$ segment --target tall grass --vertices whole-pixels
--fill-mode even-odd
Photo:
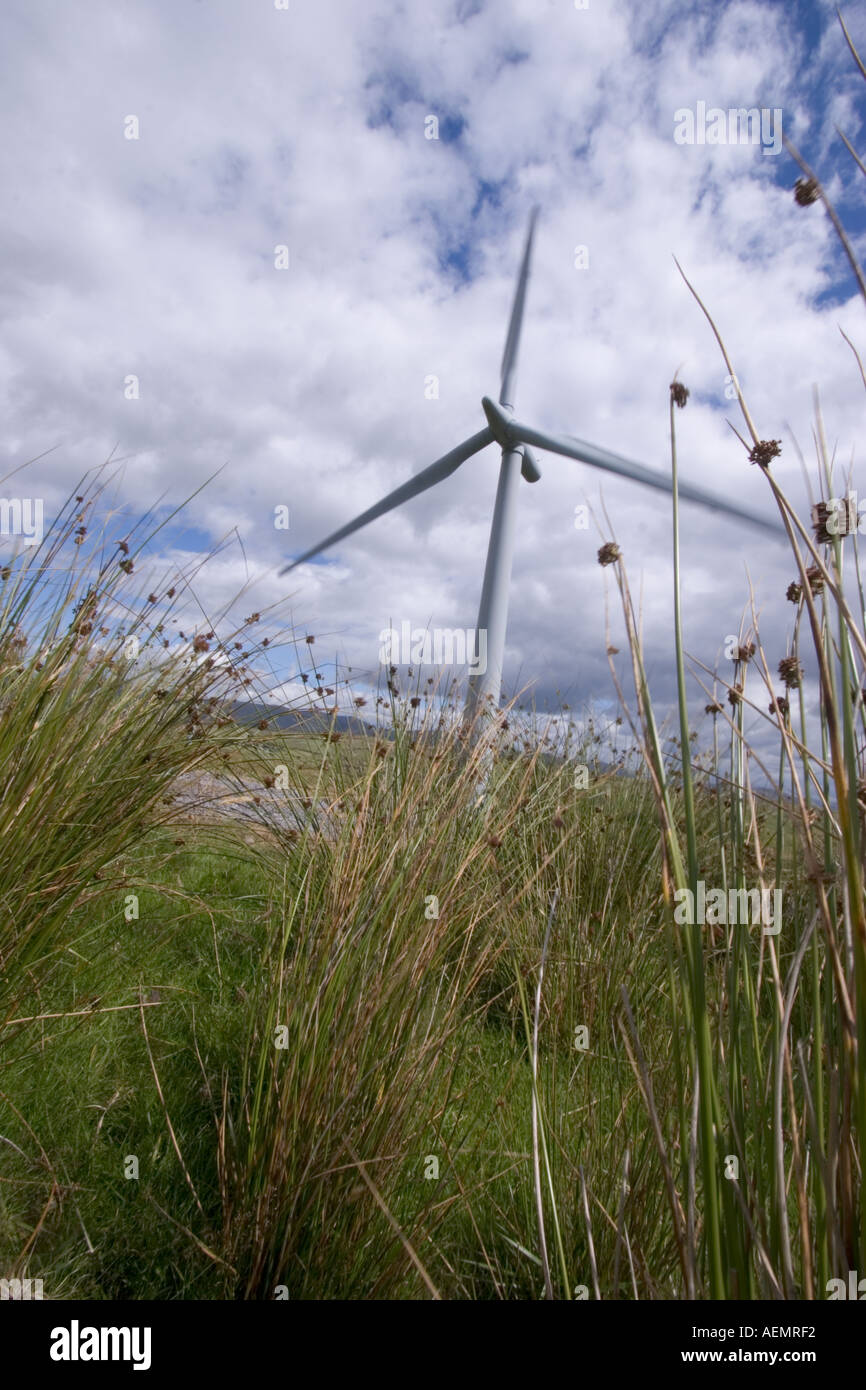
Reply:
[[[727,925],[722,950],[713,949],[705,927],[670,912],[675,988],[684,1026],[684,1104],[679,1108],[678,1165],[659,1136],[660,1157],[667,1174],[680,1169],[668,1192],[686,1287],[715,1297],[822,1297],[829,1277],[844,1277],[865,1262],[863,1140],[866,1139],[866,930],[863,929],[864,613],[856,522],[833,501],[837,485],[828,453],[820,412],[815,425],[821,503],[813,508],[812,531],[800,520],[771,471],[780,442],[761,439],[739,386],[736,389],[749,440],[744,442],[749,464],[760,466],[777,503],[792,550],[795,577],[787,594],[798,605],[791,650],[774,657],[764,649],[753,595],[750,597],[753,641],[740,642],[729,682],[716,677],[711,712],[726,719],[730,730],[730,769],[721,770],[716,739],[710,778],[729,800],[728,826],[721,829],[713,857],[700,862],[681,608],[675,407],[686,407],[688,392],[675,380],[671,385],[670,418],[673,488],[674,626],[681,754],[678,807],[670,791],[675,770],[663,755],[644,668],[639,632],[622,556],[611,546],[632,657],[640,724],[635,726],[655,793],[668,896],[696,895],[699,877],[726,892],[750,887],[745,879],[749,862],[762,890],[769,884],[785,892],[784,934]],[[775,826],[761,815],[751,773],[767,783],[761,750],[748,741],[743,711],[748,707],[769,716],[779,735],[779,775],[769,794],[776,807]],[[802,691],[806,644],[810,642],[819,688],[819,729],[808,728]],[[796,199],[806,207],[827,195],[805,164]],[[851,607],[844,577],[845,539],[853,552],[857,602]],[[712,318],[692,287],[736,383],[731,358]],[[730,713],[715,701],[715,685],[727,686]],[[800,712],[796,725],[789,703],[796,696]],[[646,1093],[646,1069],[636,1066]],[[702,1176],[698,1203],[694,1172]]]
[[[199,721],[190,719],[191,682],[217,679],[182,656],[136,667],[112,654],[124,634],[93,630],[65,638],[74,655],[48,690],[58,713],[84,710],[74,734],[56,726],[51,747],[64,747],[65,794],[27,822],[28,799],[6,830],[23,864],[17,934],[6,928],[2,1058],[0,1243],[6,1268],[44,1274],[97,1298],[135,1287],[133,1270],[104,1248],[118,1228],[142,1254],[140,1289],[237,1297],[665,1297],[821,1295],[821,1280],[852,1268],[859,1224],[858,1050],[844,1004],[858,997],[845,895],[808,866],[844,852],[828,758],[811,750],[773,695],[787,782],[754,786],[743,712],[775,689],[762,645],[742,644],[730,682],[734,703],[711,707],[731,732],[731,766],[684,760],[692,732],[681,722],[679,746],[667,752],[654,717],[623,560],[615,555],[636,682],[635,736],[645,749],[646,773],[623,774],[618,755],[605,761],[597,733],[574,722],[566,735],[527,730],[515,708],[501,715],[502,749],[481,804],[476,793],[484,749],[415,695],[394,696],[388,737],[343,740],[282,737],[271,727],[249,734],[222,722],[220,697]],[[786,906],[782,937],[679,927],[671,910],[674,891],[699,877],[734,886],[782,882]],[[228,752],[226,776],[260,788],[257,820],[221,825],[220,847],[180,824],[171,789],[177,775],[202,767],[217,775]],[[21,723],[58,659],[29,618],[30,640],[3,669],[19,704],[4,759],[23,785],[47,776],[48,744],[20,742]],[[44,918],[15,825],[41,835],[70,908]],[[96,840],[80,769],[87,769],[112,837]],[[256,886],[223,910],[220,861],[233,882],[242,867]],[[140,1188],[117,1177],[125,1154],[153,1151]],[[310,808],[307,830],[291,825],[279,807],[302,793]],[[129,892],[148,903],[146,929],[123,920]],[[72,796],[77,855],[59,856]],[[67,1140],[58,1114],[71,1094],[82,1104]],[[823,894],[831,929],[810,929]],[[183,941],[197,918],[202,930],[191,956]],[[44,1178],[20,1156],[45,1153]],[[725,1176],[728,1155],[739,1159],[738,1178]],[[275,774],[288,765],[292,775],[281,793]]]
[[[0,765],[3,771],[0,829],[5,855],[4,891],[0,919],[0,1020],[7,1020],[18,1006],[20,993],[31,986],[69,946],[73,913],[109,898],[122,910],[125,886],[108,869],[125,852],[133,850],[151,826],[165,816],[163,801],[178,773],[202,763],[204,742],[218,736],[213,712],[229,686],[233,673],[191,654],[169,655],[163,648],[162,626],[148,619],[149,603],[132,577],[136,554],[125,537],[114,538],[101,529],[91,540],[88,523],[97,508],[101,490],[98,481],[71,498],[40,544],[12,559],[0,575]]]

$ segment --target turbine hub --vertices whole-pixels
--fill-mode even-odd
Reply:
[[[515,437],[508,412],[511,407],[504,407],[493,402],[489,397],[485,396],[482,400],[482,407],[495,440],[504,449],[513,449],[518,442]]]

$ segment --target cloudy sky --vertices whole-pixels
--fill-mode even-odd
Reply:
[[[676,371],[692,394],[678,421],[681,475],[771,516],[767,484],[725,422],[740,423],[713,334],[675,269],[675,255],[717,319],[760,433],[784,443],[775,473],[799,502],[807,500],[796,444],[812,468],[813,387],[817,386],[840,467],[853,464],[864,402],[858,368],[839,328],[866,350],[864,307],[821,207],[798,208],[790,191],[799,172],[788,154],[743,144],[682,144],[675,137],[678,110],[765,107],[820,174],[860,246],[864,229],[860,175],[834,132],[838,125],[862,149],[863,86],[828,0],[587,0],[216,0],[7,0],[0,11],[2,228],[0,345],[5,471],[43,454],[3,495],[42,496],[50,517],[86,469],[112,456],[125,460],[112,494],[131,519],[158,500],[175,505],[220,470],[150,552],[157,574],[231,540],[196,576],[197,599],[210,614],[244,588],[243,609],[284,602],[283,617],[364,680],[376,681],[379,632],[389,625],[474,627],[499,461],[495,446],[478,455],[441,486],[282,579],[278,568],[481,427],[481,395],[498,396],[500,360],[528,212],[541,205],[517,386],[517,416],[669,471],[668,386]],[[505,685],[530,682],[541,707],[610,700],[603,608],[612,577],[595,560],[604,532],[575,529],[575,507],[604,503],[642,603],[649,673],[662,703],[672,694],[670,508],[664,495],[543,453],[541,483],[521,486]],[[775,540],[701,509],[684,505],[685,626],[689,651],[712,667],[739,624],[752,578],[771,655],[782,656],[794,609],[784,599],[793,564]],[[853,36],[866,50],[866,13],[853,3],[844,8]],[[298,668],[288,655],[271,682],[290,694]],[[289,508],[290,530],[274,526],[278,507]]]

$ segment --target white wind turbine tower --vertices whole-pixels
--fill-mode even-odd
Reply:
[[[519,476],[534,484],[541,475],[530,445],[612,472],[670,494],[673,486],[670,478],[616,454],[570,436],[554,436],[518,421],[513,417],[517,361],[538,208],[531,213],[501,367],[501,386],[498,405],[485,395],[481,403],[488,425],[280,570],[284,575],[382,516],[444,480],[475,454],[494,442],[501,448],[501,462],[477,622],[477,633],[487,632],[487,668],[470,679],[466,717],[471,721],[482,708],[499,708],[515,530]],[[782,526],[691,484],[679,482],[679,496],[782,536]]]

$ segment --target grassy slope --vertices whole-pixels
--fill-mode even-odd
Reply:
[[[123,913],[128,883],[119,888],[113,910],[81,915],[74,951],[66,952],[25,1012],[68,1012],[85,1008],[98,995],[100,1008],[137,1003],[140,992],[161,1002],[145,1011],[149,1041],[171,1121],[208,1219],[204,1223],[179,1168],[152,1073],[139,1008],[45,1021],[21,1032],[2,1048],[0,1132],[20,1146],[28,1161],[7,1147],[0,1161],[0,1265],[11,1264],[42,1215],[55,1178],[61,1195],[45,1216],[30,1268],[45,1273],[46,1295],[94,1298],[205,1296],[218,1292],[217,1264],[201,1256],[194,1243],[158,1214],[156,1201],[181,1223],[207,1227],[220,1219],[216,1182],[214,1105],[204,1078],[219,1090],[220,1072],[236,1055],[265,930],[266,888],[254,862],[189,840],[183,849],[163,835],[151,846],[165,890],[139,890],[139,919],[127,923]],[[145,850],[128,866],[137,881],[148,878],[149,857]],[[123,1174],[128,1155],[139,1157],[140,1180],[128,1180]],[[40,1148],[46,1154],[50,1172],[39,1164]]]
[[[424,1232],[423,1262],[445,1297],[535,1297],[540,1291],[530,1145],[531,1077],[514,966],[532,987],[541,932],[536,894],[507,910],[510,891],[558,844],[542,877],[563,887],[548,967],[541,1035],[540,1082],[567,1263],[575,1281],[593,1288],[584,1215],[576,1196],[582,1169],[589,1193],[596,1255],[608,1296],[615,1264],[621,1292],[628,1296],[632,1278],[616,1230],[626,1148],[630,1188],[624,1212],[641,1292],[670,1296],[675,1257],[665,1218],[663,1185],[636,1082],[614,1026],[620,981],[631,984],[660,1103],[672,1104],[671,1029],[657,872],[657,834],[646,789],[622,780],[568,798],[555,770],[542,770],[502,846],[486,847],[475,863],[468,898],[500,893],[504,912],[490,925],[509,947],[490,965],[448,1039],[448,1084],[440,1105],[414,1104],[403,1127],[407,1142],[388,1176],[385,1198],[401,1227]],[[2,1049],[0,1132],[28,1157],[6,1145],[0,1160],[0,1263],[12,1266],[36,1226],[28,1270],[44,1277],[48,1295],[89,1297],[220,1297],[240,1292],[239,1279],[194,1243],[226,1256],[217,1157],[223,1076],[232,1092],[241,1091],[240,1047],[262,1006],[255,989],[275,913],[273,862],[251,855],[242,833],[219,842],[188,830],[159,835],[118,872],[118,895],[102,914],[81,914],[74,941],[23,1013],[48,1013],[129,1003],[158,989],[160,1002],[144,1015],[165,1105],[157,1092],[138,1009],[41,1022],[23,1031]],[[327,1253],[329,1293],[415,1295],[424,1287],[367,1189],[355,1179],[340,1201],[365,1210],[365,1229],[377,1255],[343,1242],[339,1219]],[[125,922],[122,903],[132,881],[155,883],[141,892],[138,921]],[[298,1272],[284,1274],[293,1293],[323,1293]],[[327,849],[316,872],[339,877],[339,850]],[[201,1207],[186,1182],[168,1130],[166,1110]],[[581,1023],[591,1030],[588,1052],[574,1050],[574,1029]],[[439,1181],[423,1177],[428,1155],[439,1159]],[[139,1158],[139,1180],[123,1177],[128,1155]],[[300,747],[304,777],[312,777],[311,749]],[[61,1197],[45,1212],[56,1179]],[[253,1292],[273,1296],[265,1278]],[[40,1148],[51,1167],[39,1167]]]

